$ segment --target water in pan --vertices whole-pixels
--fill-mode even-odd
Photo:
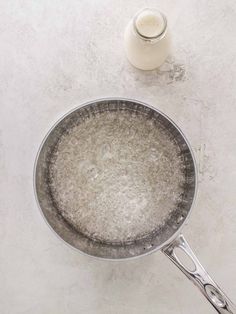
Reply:
[[[144,115],[122,110],[114,112],[104,112],[88,118],[80,124],[68,130],[61,137],[52,155],[49,171],[51,193],[59,211],[66,221],[80,232],[89,237],[104,242],[122,242],[131,241],[145,237],[151,232],[157,230],[162,224],[181,199],[182,187],[185,179],[179,146],[171,139],[170,134],[159,124]]]

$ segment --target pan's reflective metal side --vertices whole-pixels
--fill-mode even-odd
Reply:
[[[89,103],[77,108],[65,116],[49,131],[40,148],[35,165],[35,172],[34,177],[36,197],[40,208],[44,216],[51,227],[61,238],[72,246],[87,254],[97,257],[109,259],[117,259],[130,258],[147,254],[162,247],[173,240],[183,225],[190,212],[193,201],[195,197],[196,185],[196,167],[190,147],[182,133],[173,122],[162,113],[155,109],[140,102],[123,99],[104,99]],[[53,199],[49,184],[49,178],[48,169],[53,151],[55,146],[64,132],[73,125],[80,123],[89,116],[92,116],[105,111],[117,112],[120,110],[125,110],[131,114],[137,113],[145,115],[155,120],[158,124],[162,124],[166,131],[170,133],[180,148],[180,152],[185,164],[186,179],[182,199],[161,228],[151,233],[146,237],[129,243],[104,243],[99,241],[95,241],[74,229],[67,222],[59,213],[57,206]]]

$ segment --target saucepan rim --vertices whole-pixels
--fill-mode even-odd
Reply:
[[[188,220],[195,204],[197,195],[198,187],[198,173],[196,160],[191,145],[182,131],[175,123],[175,122],[164,113],[160,110],[142,101],[130,98],[114,97],[107,97],[88,101],[77,106],[73,108],[61,116],[50,128],[42,140],[37,152],[34,164],[33,173],[33,188],[36,201],[39,211],[43,218],[46,223],[56,236],[68,246],[86,256],[101,260],[114,261],[118,261],[131,260],[142,257],[146,256],[164,248],[174,241],[176,237],[180,234],[182,229]],[[173,235],[163,243],[149,251],[138,255],[120,258],[111,258],[96,256],[85,252],[75,247],[69,243],[58,234],[51,225],[48,221],[41,207],[38,196],[36,186],[36,170],[41,150],[51,133],[60,122],[69,115],[75,111],[94,103],[101,102],[105,101],[124,101],[137,103],[142,105],[155,111],[161,115],[169,121],[179,132],[183,138],[187,145],[192,157],[194,169],[194,190],[193,199],[189,210],[183,222],[177,229]]]

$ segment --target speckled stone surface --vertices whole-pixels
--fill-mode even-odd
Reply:
[[[103,97],[115,96],[139,99],[156,107],[171,117],[182,129],[193,146],[199,169],[199,192],[195,207],[188,224],[183,231],[202,263],[230,297],[236,303],[236,195],[235,191],[236,177],[236,69],[236,2],[231,0],[217,1],[158,1],[159,8],[166,13],[173,37],[173,55],[159,71],[145,72],[134,69],[126,60],[123,47],[123,31],[131,16],[139,9],[145,6],[155,6],[157,1],[125,1],[121,0],[83,1],[0,1],[0,186],[1,193],[0,246],[0,314],[7,314],[70,314],[84,313],[89,314],[177,314],[210,314],[215,312],[197,290],[160,252],[132,261],[117,262],[99,261],[80,254],[63,244],[47,227],[37,208],[34,197],[32,180],[34,160],[42,138],[55,121],[70,109],[86,101]]]

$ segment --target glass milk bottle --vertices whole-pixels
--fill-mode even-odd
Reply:
[[[127,57],[131,64],[137,68],[144,70],[152,70],[162,65],[170,52],[170,37],[169,32],[167,26],[167,20],[164,14],[155,9],[145,8],[136,14],[134,18],[130,21],[126,28],[124,37],[125,45],[125,49]]]

